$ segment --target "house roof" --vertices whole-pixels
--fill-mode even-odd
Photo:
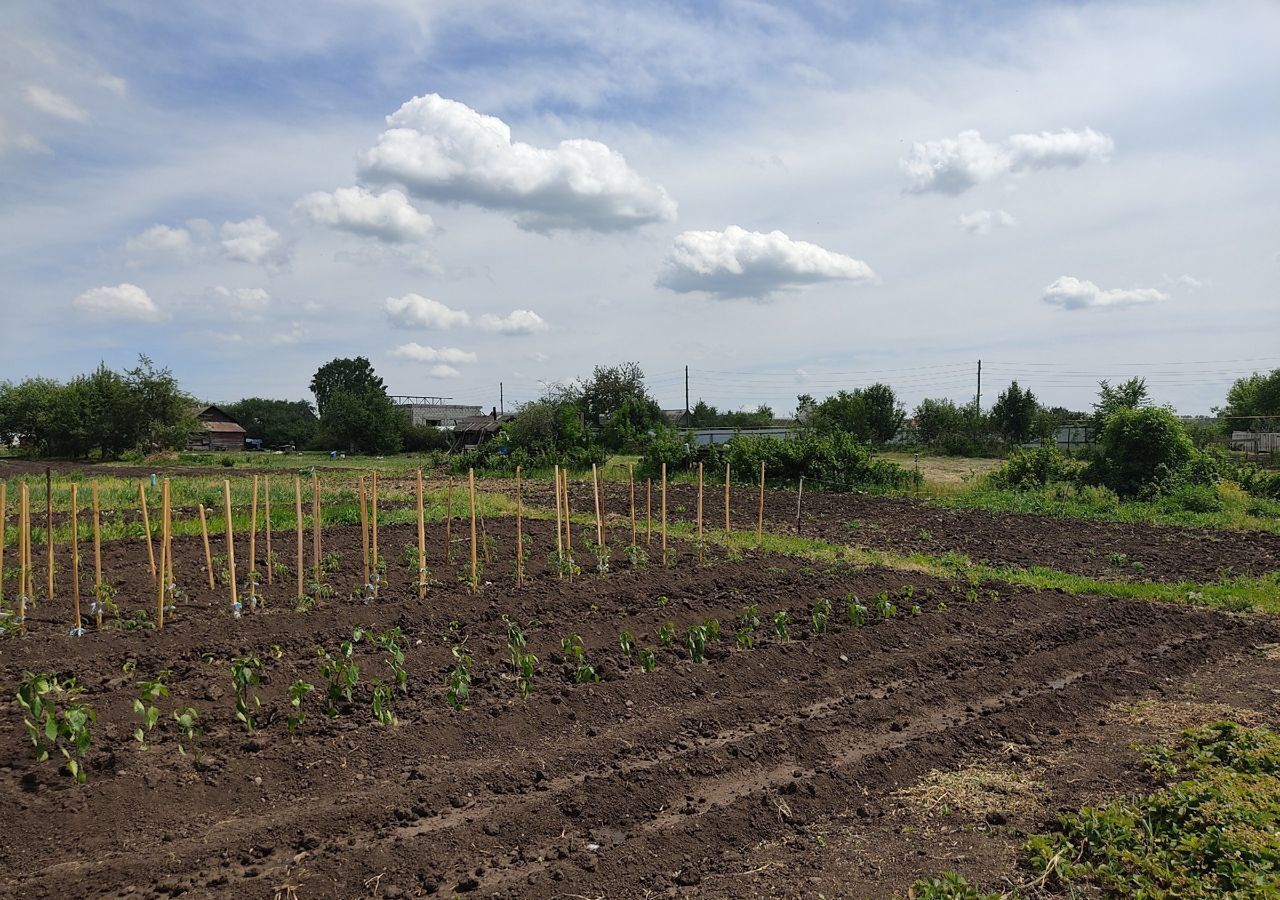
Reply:
[[[247,433],[246,429],[234,422],[206,421],[201,423],[203,427],[206,431],[222,433],[236,433],[243,434]]]

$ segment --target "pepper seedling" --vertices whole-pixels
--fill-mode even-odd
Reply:
[[[141,749],[146,749],[145,736],[153,730],[160,716],[160,711],[157,705],[157,701],[168,696],[170,692],[162,680],[170,674],[165,670],[152,680],[139,682],[139,692],[133,703],[134,712],[138,715],[141,721],[134,731],[134,738],[141,745]]]
[[[587,662],[583,643],[580,635],[576,633],[569,633],[561,642],[562,650],[568,658],[573,669],[573,681],[578,684],[599,682],[600,678],[594,667]]]
[[[236,719],[242,723],[249,734],[255,733],[256,727],[255,713],[261,706],[260,698],[251,690],[260,684],[261,661],[255,657],[232,659],[231,666],[232,682],[235,699]]]
[[[464,710],[470,694],[472,659],[460,646],[454,646],[451,650],[456,662],[446,679],[446,698],[452,708],[459,711]]]
[[[290,712],[287,719],[287,727],[290,732],[295,731],[305,720],[305,713],[302,708],[303,699],[314,690],[314,685],[298,678],[290,685],[289,692]]]
[[[77,783],[83,784],[88,779],[83,760],[91,742],[91,727],[96,721],[96,712],[86,704],[72,701],[63,710],[58,710],[54,698],[58,695],[77,696],[81,691],[73,678],[62,681],[51,675],[35,675],[28,672],[19,684],[16,696],[23,713],[23,723],[32,741],[36,762],[48,760],[51,750],[57,749],[66,761],[64,767]]]
[[[788,627],[790,618],[789,613],[785,610],[779,610],[774,613],[773,618],[774,631],[777,637],[784,642],[789,640],[789,631]]]

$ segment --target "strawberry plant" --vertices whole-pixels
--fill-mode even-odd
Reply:
[[[51,675],[35,675],[28,672],[19,684],[16,696],[23,713],[23,723],[32,742],[36,761],[45,762],[55,748],[65,758],[65,770],[80,784],[84,784],[88,777],[82,761],[92,740],[91,728],[96,721],[96,714],[90,706],[76,701],[69,702],[64,709],[58,710],[55,699],[58,695],[77,696],[81,691],[73,678],[62,681]]]
[[[790,619],[789,613],[785,610],[777,610],[773,616],[773,622],[775,634],[779,639],[785,642],[789,640],[789,632],[788,628]]]
[[[656,665],[656,658],[654,653],[651,649],[645,648],[638,651],[637,658],[643,671],[647,673],[652,672]]]
[[[672,647],[676,635],[675,624],[671,621],[667,621],[660,626],[658,633],[659,644],[663,647],[669,649]]]
[[[189,752],[198,763],[202,753],[200,743],[203,737],[203,731],[198,724],[199,717],[198,712],[194,707],[187,707],[180,713],[175,710],[172,714],[179,729],[180,737],[178,745],[179,752],[185,755]]]
[[[157,701],[168,696],[170,692],[162,680],[170,674],[165,670],[152,680],[139,682],[138,696],[133,700],[133,709],[141,721],[134,731],[134,739],[145,749],[145,735],[154,729],[160,714]]]
[[[700,663],[704,661],[707,636],[706,626],[696,625],[689,628],[686,635],[686,646],[693,662]]]
[[[867,623],[869,614],[867,607],[860,602],[856,595],[851,593],[847,598],[846,615],[851,626],[858,627],[862,627]]]
[[[472,659],[460,646],[452,646],[452,653],[455,659],[455,664],[446,678],[446,699],[452,708],[459,711],[466,709],[466,702],[470,695]]]
[[[628,630],[624,630],[619,633],[619,646],[625,657],[629,661],[632,659],[636,648],[633,635]]]
[[[289,691],[290,712],[287,719],[288,730],[293,733],[305,720],[305,712],[301,709],[304,698],[314,690],[314,685],[297,678],[290,686]]]
[[[576,633],[569,633],[561,642],[562,650],[565,654],[572,670],[573,681],[578,684],[599,682],[600,678],[594,667],[587,662],[584,645],[580,635]]]
[[[825,598],[817,598],[814,603],[810,618],[811,630],[814,635],[820,635],[826,633],[832,607],[831,601]]]
[[[248,733],[252,734],[256,729],[256,721],[254,715],[261,706],[260,698],[251,690],[260,684],[261,661],[255,657],[235,658],[231,663],[232,682],[235,699],[236,719],[242,723]]]

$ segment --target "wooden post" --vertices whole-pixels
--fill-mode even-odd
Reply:
[[[703,488],[704,484],[703,473],[703,464],[699,461],[697,475],[698,475],[697,514],[697,532],[699,543],[703,538]]]
[[[157,630],[163,630],[165,622],[165,596],[168,583],[168,558],[169,546],[167,530],[168,526],[167,509],[167,478],[161,492],[161,538],[159,576],[157,580],[157,602],[155,626]]]
[[[563,485],[564,519],[565,529],[566,552],[572,555],[572,535],[570,514],[569,487],[569,472],[567,467],[562,471]]]
[[[646,544],[651,547],[652,541],[652,478],[646,479]]]
[[[667,555],[667,518],[666,487],[667,481],[666,474],[666,463],[661,463],[661,504],[660,517],[661,526],[661,548],[663,565],[666,565]]]
[[[631,534],[631,547],[637,546],[637,532],[634,477],[634,464],[628,463],[628,479]]]
[[[450,562],[451,558],[451,545],[452,541],[451,537],[452,521],[452,497],[454,485],[454,481],[451,475],[448,481],[446,500],[446,537],[444,555],[444,561],[447,566]]]
[[[171,608],[176,612],[176,603],[174,599],[174,592],[176,588],[176,578],[174,574],[174,568],[175,556],[173,548],[172,505],[170,481],[167,477],[164,481],[164,496],[165,536],[168,563],[167,567],[166,588]]]
[[[257,597],[256,590],[256,584],[258,576],[256,550],[259,486],[259,476],[254,474],[253,479],[251,497],[251,507],[248,558],[249,603],[251,608],[256,606]]]
[[[557,464],[553,470],[554,484],[554,503],[556,510],[556,537],[557,563],[562,562],[564,557],[563,536],[562,511],[560,493],[560,470]],[[558,574],[563,578],[563,570],[561,569]]]
[[[198,510],[204,551],[208,576],[209,587],[211,591],[216,590],[215,577],[212,568],[212,556],[208,532],[206,511],[204,505],[199,503]]]
[[[98,602],[97,626],[101,628],[101,603],[102,567],[99,484],[95,480],[91,482],[92,502],[92,530],[93,534],[95,575],[94,582],[94,595]],[[4,505],[0,498],[0,506]]]
[[[318,474],[313,467],[312,482],[312,540],[313,562],[313,581],[319,585],[321,578],[321,498]]]
[[[757,530],[757,546],[762,545],[765,495],[765,463],[762,459],[760,466],[759,495]]]
[[[368,526],[368,516],[365,481],[364,476],[358,476],[358,482],[360,521],[362,544],[362,566],[364,591],[371,585],[370,550],[370,536]]]
[[[7,504],[7,483],[0,478],[0,602],[4,597],[4,553],[6,542]]]
[[[295,475],[295,522],[297,559],[296,564],[296,574],[298,589],[298,598],[305,596],[304,576],[305,564],[302,495],[301,478]]]
[[[371,564],[374,572],[373,593],[376,598],[378,594],[381,577],[381,568],[379,564],[378,517],[378,473],[374,469],[371,474]]]
[[[726,537],[730,536],[731,532],[730,501],[730,485],[731,473],[730,464],[726,462],[725,477],[725,501],[724,505],[725,513],[725,531]]]
[[[139,482],[139,500],[141,509],[144,532],[145,532],[148,558],[150,570],[153,578],[157,578],[157,571],[152,540],[148,509],[144,482]]]
[[[592,467],[594,507],[597,530],[597,547],[603,547],[604,543],[598,472],[596,464],[592,463]]]
[[[73,633],[77,635],[83,634],[81,615],[80,592],[80,568],[78,518],[78,484],[73,481],[70,486],[71,539],[72,549],[72,569],[74,614],[75,624]]]
[[[801,524],[802,502],[804,480],[804,476],[800,476],[798,488],[797,501],[796,526],[796,532],[798,536],[801,532]]]
[[[523,565],[522,514],[522,499],[521,466],[517,464],[516,473],[516,500],[517,504],[516,519],[516,575],[517,585],[523,585],[524,581]]]
[[[27,483],[23,481],[20,487],[19,514],[19,569],[20,573],[19,586],[19,605],[18,614],[20,626],[24,626],[26,608],[30,587],[30,560],[29,509],[29,491]]]
[[[416,470],[416,490],[418,541],[418,593],[420,601],[425,599],[426,581],[426,550],[424,504],[424,489],[422,468]]]
[[[474,485],[474,468],[468,468],[468,484],[470,511],[471,561],[471,585],[474,592],[478,587],[477,531]]]
[[[224,479],[224,502],[225,532],[227,551],[228,576],[231,604],[234,616],[239,617],[240,611],[236,581],[234,542],[230,482]]]
[[[45,537],[47,569],[47,590],[46,599],[51,602],[54,597],[54,590],[55,586],[54,575],[53,509],[52,484],[51,468],[46,465],[46,533]]]
[[[266,580],[268,586],[273,584],[273,565],[271,543],[271,536],[272,528],[271,521],[270,488],[269,475],[263,475],[264,485],[264,532],[265,546]]]

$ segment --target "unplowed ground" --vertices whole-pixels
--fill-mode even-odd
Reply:
[[[1013,839],[961,819],[945,841],[897,795],[929,773],[1049,747],[1089,760],[1095,778],[1080,788],[1063,782],[1058,802],[1133,784],[1131,751],[1097,731],[1116,704],[1162,697],[1210,666],[1209,690],[1232,691],[1238,664],[1278,636],[1270,621],[1168,605],[1147,605],[982,584],[977,602],[965,599],[969,586],[886,569],[823,568],[793,559],[767,556],[699,563],[684,546],[671,568],[653,564],[634,569],[616,552],[609,573],[560,581],[545,563],[554,538],[546,522],[529,526],[530,582],[513,584],[513,528],[505,521],[488,523],[496,543],[478,595],[465,589],[459,555],[444,563],[439,526],[432,527],[428,599],[417,601],[415,563],[401,563],[400,549],[417,538],[413,527],[384,528],[381,544],[391,566],[381,596],[366,604],[348,595],[360,583],[358,530],[326,530],[325,550],[339,550],[343,566],[328,578],[335,592],[306,614],[293,611],[293,568],[265,592],[266,607],[232,620],[225,587],[208,590],[198,541],[179,541],[177,577],[187,593],[164,631],[121,628],[71,638],[65,597],[34,608],[28,635],[0,643],[0,676],[9,690],[26,670],[75,675],[98,716],[85,787],[32,760],[15,703],[0,703],[0,810],[7,836],[0,848],[0,894],[15,897],[200,897],[325,898],[477,895],[505,897],[780,896],[891,897],[922,875],[960,866],[992,879],[1011,876]],[[370,711],[370,683],[390,676],[382,656],[366,642],[356,645],[361,684],[333,719],[323,713],[315,647],[336,648],[356,624],[404,631],[409,691],[395,700],[398,728],[380,727]],[[108,568],[125,618],[155,605],[143,550],[137,541],[108,547]],[[259,733],[249,736],[234,720],[229,660],[248,654],[264,661]],[[171,694],[145,751],[132,740],[134,681],[164,672]],[[539,669],[531,697],[519,699],[508,660],[503,614],[525,626]],[[712,616],[725,632],[700,665],[658,641],[659,626],[671,620],[681,635]],[[475,680],[468,710],[452,711],[442,695],[455,644],[475,657]],[[883,591],[896,598],[898,617],[857,628],[844,621],[845,598],[852,593],[868,604]],[[170,711],[194,705],[206,730],[200,761],[179,754]],[[559,642],[578,631],[602,682],[573,684]],[[296,734],[285,727],[287,686],[298,677],[317,684]],[[734,621],[753,603],[761,615],[754,650],[734,647]],[[646,674],[618,648],[623,628],[658,656],[655,670]],[[828,633],[811,635],[809,612],[819,596],[836,603]],[[775,635],[771,616],[789,612],[790,641]],[[278,535],[276,549],[291,560],[290,536]]]

